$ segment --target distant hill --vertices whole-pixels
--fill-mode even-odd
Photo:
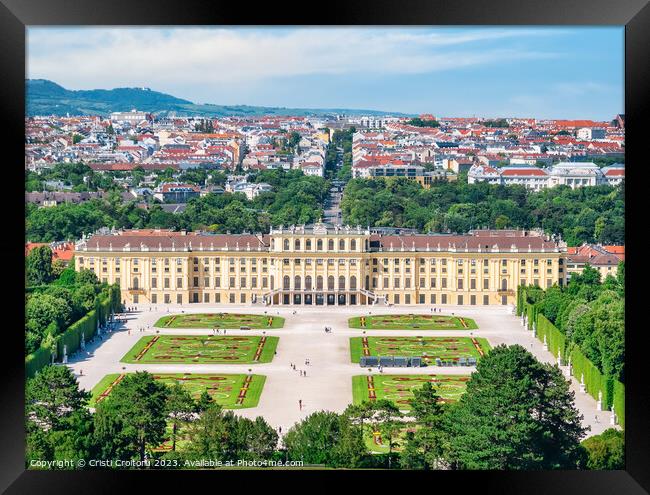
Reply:
[[[236,105],[199,104],[145,88],[125,88],[85,90],[69,90],[51,81],[42,79],[26,79],[26,112],[27,116],[44,115],[97,115],[108,116],[111,112],[137,110],[148,112],[161,116],[203,116],[207,117],[273,115],[293,115],[302,116],[336,114],[359,115],[383,115],[410,116],[402,113],[371,110],[349,109],[314,109]]]

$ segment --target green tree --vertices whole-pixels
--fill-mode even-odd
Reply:
[[[97,276],[93,270],[83,268],[78,271],[76,275],[76,283],[80,285],[88,284],[95,285],[99,285],[99,280]]]
[[[25,392],[26,436],[26,461],[34,460],[71,460],[86,459],[92,456],[96,448],[93,442],[92,419],[86,405],[90,394],[79,389],[76,379],[69,368],[61,366],[46,366],[38,372],[34,378],[27,380]]]
[[[169,387],[166,408],[167,413],[171,419],[172,429],[172,451],[176,451],[176,446],[177,438],[180,433],[181,427],[189,422],[193,417],[196,405],[187,389],[182,385],[176,382]]]
[[[588,457],[586,467],[592,470],[621,470],[625,468],[624,432],[613,428],[609,428],[599,435],[592,436],[586,439],[582,442],[582,446],[586,449]]]
[[[222,416],[222,409],[220,405],[212,403],[201,414],[198,420],[191,423],[188,430],[188,436],[191,440],[187,448],[188,454],[197,458],[207,458],[221,460],[225,458],[227,435],[227,428]]]
[[[161,444],[164,440],[167,419],[165,407],[169,393],[166,385],[154,380],[152,375],[147,372],[137,372],[128,375],[115,387],[107,398],[98,404],[94,419],[97,441],[102,447],[102,453],[105,458],[124,459],[131,459],[137,456],[141,461],[145,460],[146,445],[154,447]]]
[[[415,431],[407,433],[405,441],[405,453],[400,460],[402,467],[409,469],[438,469],[443,454],[444,436],[442,429],[442,424],[445,407],[434,387],[428,382],[420,389],[414,390],[414,396],[410,401],[412,414],[417,425]]]
[[[65,268],[60,274],[58,278],[55,282],[57,285],[68,286],[76,284],[76,272],[74,268]]]
[[[581,425],[582,417],[574,404],[574,394],[569,389],[569,385],[557,366],[542,364],[520,345],[509,346],[499,345],[480,361],[475,372],[468,383],[466,392],[445,416],[444,429],[448,439],[445,457],[457,469],[574,469],[580,466],[584,456],[579,441],[586,431]]]
[[[64,366],[46,366],[36,373],[35,378],[27,380],[25,393],[26,403],[26,412],[28,419],[38,425],[45,430],[55,430],[59,429],[68,416],[74,412],[84,409],[90,396],[87,392],[79,390],[77,381],[71,370]]]
[[[48,283],[53,279],[52,270],[52,249],[48,246],[40,246],[31,250],[26,259],[26,263],[27,281],[28,285],[43,285]]]
[[[380,432],[383,440],[385,440],[389,448],[389,468],[394,446],[398,446],[398,435],[405,425],[401,420],[403,416],[398,407],[391,401],[384,399],[379,399],[369,403],[373,413],[369,420],[373,432]]]
[[[195,412],[201,413],[209,408],[214,402],[207,390],[204,390],[195,404]]]
[[[356,467],[360,466],[367,452],[364,443],[360,427],[353,425],[345,415],[339,415],[333,412],[320,411],[312,414],[291,428],[284,437],[284,442],[289,460],[302,460],[307,464],[322,464],[334,467]]]
[[[56,333],[60,333],[71,323],[72,315],[72,309],[67,300],[44,293],[42,294],[34,294],[30,296],[25,306],[26,324],[26,332],[28,340],[33,339],[40,343],[45,334],[45,329],[49,327],[53,322],[56,326]]]

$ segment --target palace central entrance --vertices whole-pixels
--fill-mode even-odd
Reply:
[[[362,304],[372,304],[373,300],[363,293],[353,292],[340,292],[284,291],[279,291],[269,297],[272,305],[292,305],[341,306]]]

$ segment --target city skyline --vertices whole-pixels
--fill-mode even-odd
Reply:
[[[302,108],[348,108],[452,116],[519,117],[609,120],[623,111],[623,27],[575,28],[329,28],[38,28],[28,28],[27,42],[28,52],[27,77],[49,79],[69,89],[110,89],[116,87],[146,87],[197,103],[238,104]]]

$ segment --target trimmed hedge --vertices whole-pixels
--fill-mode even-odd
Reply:
[[[612,377],[603,375],[598,369],[581,351],[578,347],[567,342],[566,336],[542,314],[538,311],[540,303],[532,304],[528,301],[525,286],[519,286],[517,296],[517,315],[526,314],[528,319],[528,329],[532,329],[534,321],[536,325],[536,337],[543,342],[545,335],[549,350],[556,358],[559,348],[562,352],[562,364],[567,364],[569,357],[572,365],[572,375],[580,382],[583,375],[587,393],[597,400],[600,391],[602,394],[602,404],[603,410],[610,410],[613,404],[620,424],[624,427],[625,423],[625,385]]]
[[[587,393],[598,401],[599,392],[602,392],[602,410],[610,410],[613,403],[620,424],[624,427],[625,421],[625,388],[623,384],[612,377],[602,374],[594,364],[575,346],[567,346],[566,337],[546,318],[541,314],[537,314],[537,337],[541,342],[546,334],[549,348],[553,355],[557,356],[557,350],[562,348],[563,364],[567,362],[567,353],[570,347],[574,347],[569,352],[572,366],[572,374],[579,382],[584,374],[584,381]]]
[[[30,354],[26,357],[25,362],[26,377],[31,378],[35,375],[37,371],[50,364],[51,360],[51,352],[48,348],[40,347],[34,352]]]
[[[559,349],[562,353],[562,365],[567,361],[566,350],[566,338],[546,317],[541,314],[538,314],[536,324],[537,338],[543,342],[545,335],[549,350],[556,358],[558,354]]]
[[[62,360],[64,353],[64,346],[66,346],[68,356],[79,350],[81,343],[81,336],[84,335],[84,340],[89,341],[95,335],[97,328],[97,317],[96,310],[91,310],[83,317],[68,327],[65,332],[59,335],[57,339],[57,360]]]
[[[620,423],[623,428],[625,427],[625,385],[618,381],[616,379],[613,383],[613,404]]]
[[[80,349],[82,333],[86,343],[96,335],[98,321],[103,326],[112,312],[120,309],[120,288],[114,284],[101,292],[95,300],[95,308],[70,326],[62,333],[57,336],[56,341],[57,354],[56,359],[60,362],[63,357],[65,345],[68,356]],[[41,347],[26,357],[26,377],[33,377],[37,371],[50,363],[52,353],[47,349]]]
[[[608,394],[608,390],[607,379],[597,368],[578,348],[574,348],[570,353],[573,371],[573,375],[579,382],[584,374],[584,381],[587,391],[594,399],[598,400],[599,391],[602,392],[602,403],[603,409],[609,409],[611,398]]]

